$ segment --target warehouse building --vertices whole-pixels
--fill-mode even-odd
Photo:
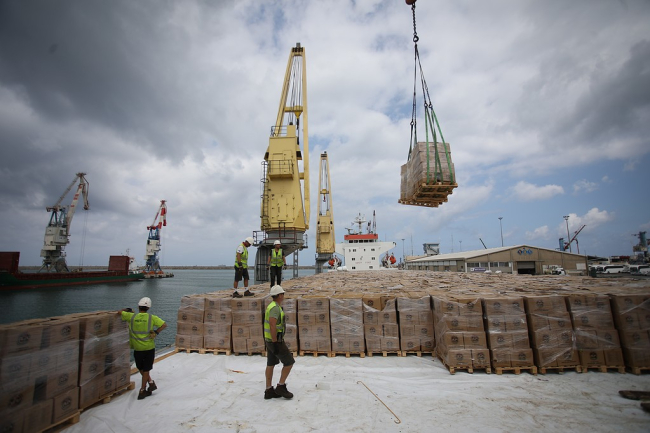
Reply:
[[[432,255],[413,257],[406,257],[405,268],[409,270],[421,270],[463,272],[483,272],[488,271],[505,273],[539,275],[550,273],[552,269],[560,267],[564,269],[568,275],[587,275],[587,256],[526,245],[512,246],[437,255]]]

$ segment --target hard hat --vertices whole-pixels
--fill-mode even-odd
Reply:
[[[275,240],[274,243],[274,245],[281,245],[281,242],[279,240]]]
[[[245,241],[250,244],[253,245],[254,241],[255,240],[251,237],[247,237],[246,239],[245,237]]]
[[[271,288],[270,293],[270,295],[273,297],[278,295],[281,294],[286,293],[280,285],[275,285]]]
[[[143,307],[151,308],[152,302],[150,298],[148,297],[144,297],[139,301],[138,306]]]

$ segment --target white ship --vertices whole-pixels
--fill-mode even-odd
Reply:
[[[396,266],[388,260],[387,253],[396,246],[396,242],[379,242],[376,230],[375,214],[373,211],[373,220],[372,225],[368,223],[365,234],[363,230],[366,219],[360,213],[355,219],[351,228],[345,228],[349,231],[344,237],[344,243],[336,243],[335,252],[344,257],[344,267],[349,271],[371,270],[396,269]],[[386,266],[382,265],[382,259],[387,262]]]

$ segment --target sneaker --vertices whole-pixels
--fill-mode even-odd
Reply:
[[[144,399],[145,398],[150,395],[152,394],[144,389],[141,389],[139,392],[137,399],[140,400]]]
[[[287,390],[286,384],[282,385],[278,384],[275,389],[275,393],[282,397],[286,399],[291,399],[293,396],[293,394]]]
[[[148,384],[147,392],[151,393],[153,391],[157,390],[157,385],[156,387],[155,381],[152,381],[152,382]]]
[[[248,290],[246,290],[244,294],[244,296],[254,296],[254,293],[253,293]]]
[[[237,292],[239,291],[235,291],[232,296],[234,297],[232,298],[242,298],[242,295]]]
[[[278,394],[277,394],[274,388],[272,387],[270,388],[265,390],[264,397],[264,399],[268,399],[279,398],[282,396]]]

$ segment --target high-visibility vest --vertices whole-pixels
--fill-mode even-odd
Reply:
[[[274,248],[271,253],[271,260],[270,264],[271,266],[275,266],[282,267],[283,265],[283,254],[282,249],[278,249],[277,252]]]
[[[137,313],[132,315],[129,325],[130,347],[138,351],[149,350],[155,348],[155,342],[153,338],[151,338],[150,333],[153,329],[152,317],[151,313]],[[139,320],[135,322],[136,316],[143,314],[147,315],[147,321]],[[142,325],[146,324],[146,328]]]
[[[243,242],[241,245],[243,247],[243,251],[241,254],[242,269],[243,268],[247,268],[248,266],[247,267],[248,252],[246,247]],[[237,253],[236,251],[235,262],[235,267],[239,267],[237,260]]]
[[[264,324],[264,338],[268,341],[272,341],[270,329],[270,324],[269,319],[270,311],[276,306],[280,308],[280,320],[276,322],[276,329],[277,333],[284,333],[285,315],[283,310],[281,306],[272,301],[267,308],[265,313]]]

